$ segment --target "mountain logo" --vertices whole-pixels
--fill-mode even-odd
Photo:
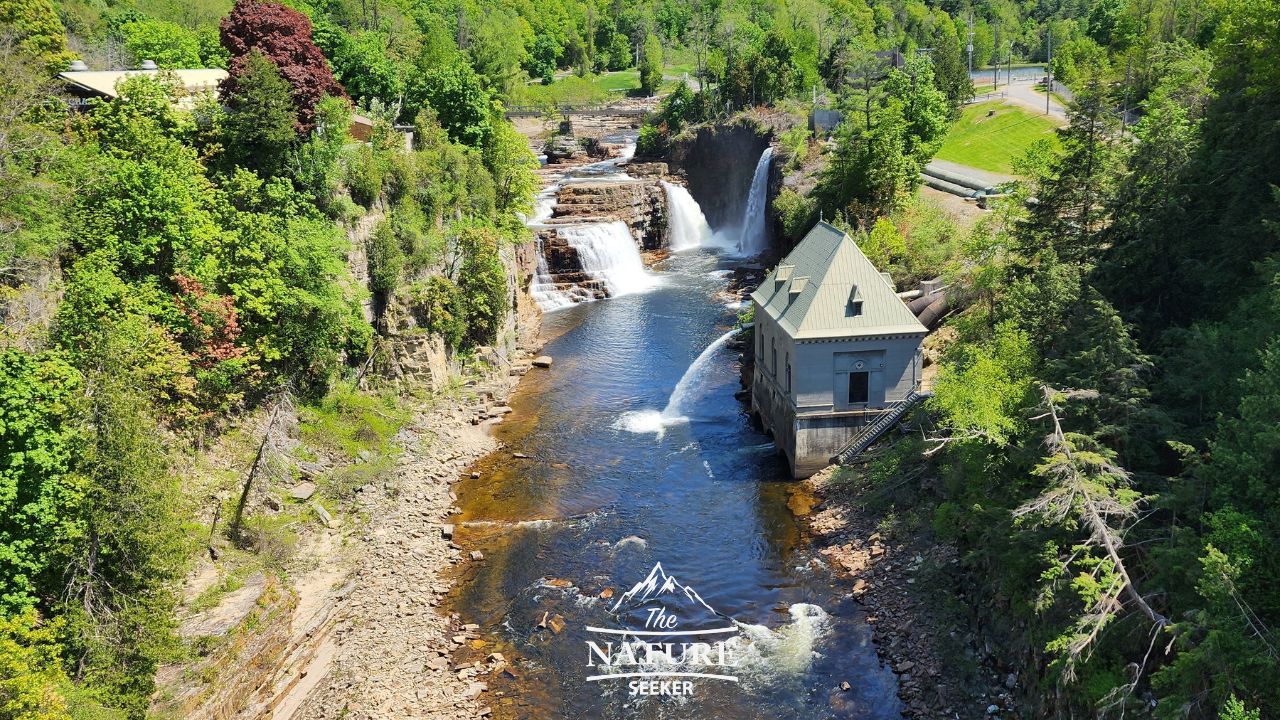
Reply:
[[[694,690],[693,678],[738,682],[738,678],[729,672],[738,662],[738,626],[733,620],[717,612],[696,590],[665,571],[660,563],[656,563],[646,577],[620,596],[609,611],[620,627],[585,627],[588,632],[600,634],[600,639],[587,641],[587,666],[597,671],[587,681],[628,679],[629,695],[692,695]]]

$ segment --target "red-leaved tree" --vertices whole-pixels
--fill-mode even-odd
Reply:
[[[316,105],[325,94],[346,97],[345,90],[334,78],[322,51],[313,43],[311,21],[302,13],[279,4],[254,0],[236,0],[232,12],[222,20],[220,31],[221,42],[230,54],[229,76],[221,85],[221,96],[224,102],[236,94],[238,79],[245,69],[250,51],[257,49],[276,64],[282,77],[290,84],[297,113],[297,130],[301,133],[309,132],[314,124]]]
[[[198,280],[179,273],[172,278],[180,291],[174,298],[176,305],[187,321],[182,333],[192,362],[197,368],[208,369],[221,362],[243,356],[246,349],[237,344],[241,333],[238,322],[238,315],[231,296],[214,294],[206,290]]]

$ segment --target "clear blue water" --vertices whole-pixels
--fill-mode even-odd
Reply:
[[[827,569],[787,504],[802,488],[791,479],[768,437],[754,429],[739,399],[739,351],[730,345],[709,358],[682,404],[689,422],[666,426],[663,434],[630,432],[617,426],[626,413],[661,411],[694,358],[733,325],[736,313],[715,296],[724,286],[721,260],[698,251],[671,258],[655,268],[662,284],[648,293],[578,305],[546,316],[543,325],[554,338],[543,350],[556,360],[551,370],[532,370],[511,401],[515,410],[495,432],[505,447],[477,464],[481,479],[461,481],[458,541],[466,550],[482,550],[485,562],[465,564],[449,608],[479,626],[487,647],[468,650],[477,659],[497,649],[513,661],[514,678],[492,677],[486,700],[500,717],[858,718],[879,720],[901,717],[894,674],[876,658],[869,626],[843,582]],[[655,562],[698,592],[717,612],[741,624],[754,645],[737,683],[698,679],[692,697],[631,698],[623,681],[587,682],[586,625],[608,625],[611,601],[597,598],[612,589],[615,598],[647,575]],[[561,633],[537,628],[541,619],[559,614],[565,621]]]

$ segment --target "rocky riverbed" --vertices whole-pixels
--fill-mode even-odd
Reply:
[[[483,699],[486,675],[501,671],[506,662],[498,655],[462,668],[450,664],[450,652],[476,637],[475,627],[437,609],[450,586],[443,573],[456,564],[483,562],[483,555],[465,552],[452,541],[452,517],[457,511],[453,485],[473,461],[498,447],[487,429],[511,411],[503,403],[517,380],[534,366],[528,355],[520,355],[504,372],[466,388],[456,397],[439,398],[423,409],[400,437],[403,449],[394,484],[374,489],[366,502],[369,521],[356,537],[347,557],[351,574],[333,593],[334,604],[327,623],[312,630],[317,641],[305,666],[288,673],[293,685],[275,700],[274,717],[372,719],[486,717]]]
[[[852,593],[865,608],[875,631],[877,652],[899,675],[899,693],[907,718],[985,718],[1016,715],[1013,691],[1018,681],[1016,673],[1003,673],[990,667],[990,663],[975,662],[971,682],[963,681],[949,653],[963,652],[967,658],[982,660],[983,650],[950,623],[941,621],[925,588],[944,593],[951,587],[957,559],[953,547],[931,541],[917,533],[890,534],[879,529],[884,518],[867,507],[863,495],[868,489],[855,478],[858,471],[831,466],[804,481],[817,501],[814,506],[800,509],[807,517],[807,526],[832,566],[847,575]]]

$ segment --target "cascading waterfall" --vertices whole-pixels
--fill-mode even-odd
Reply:
[[[611,297],[647,291],[657,285],[656,278],[645,269],[638,247],[625,223],[620,220],[607,223],[565,227],[558,229],[559,236],[577,252],[584,272],[593,279],[601,282]]]
[[[557,193],[560,185],[553,184],[544,189],[535,199],[533,215],[525,221],[527,226],[539,226],[545,224],[552,216],[557,199]]]
[[[670,250],[678,252],[703,246],[712,237],[712,232],[700,207],[685,187],[661,180],[668,202]]]
[[[572,297],[558,288],[553,281],[543,251],[541,237],[537,241],[537,258],[535,275],[530,287],[530,293],[541,310],[547,312],[570,306],[575,303]]]
[[[710,365],[718,350],[725,346],[738,329],[734,329],[723,334],[702,351],[689,367],[678,382],[670,397],[666,406],[662,411],[650,410],[624,413],[615,423],[613,427],[635,433],[656,433],[660,438],[664,433],[666,427],[688,422],[688,413],[691,409],[692,401],[696,399],[704,381],[705,371]]]
[[[755,256],[767,250],[766,220],[765,215],[767,200],[769,173],[773,152],[773,146],[766,148],[760,157],[755,168],[746,206],[741,224],[741,233],[737,245],[737,254],[743,256]]]
[[[559,289],[552,280],[543,249],[541,237],[537,237],[537,258],[535,274],[530,287],[530,293],[541,310],[547,312],[570,306],[575,303],[573,296]],[[525,219],[526,225],[532,228],[545,227],[546,223],[552,216],[556,202],[559,185],[554,183],[546,188],[536,197],[532,216]]]

